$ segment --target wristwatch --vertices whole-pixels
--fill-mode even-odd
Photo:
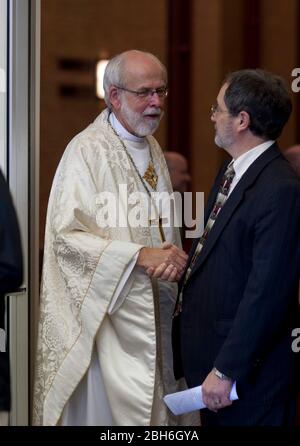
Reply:
[[[230,378],[221,372],[215,367],[213,367],[212,371],[219,379],[224,380],[230,380],[231,382],[231,378]]]

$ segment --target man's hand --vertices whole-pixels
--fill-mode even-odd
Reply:
[[[162,280],[173,282],[179,281],[183,272],[179,273],[176,267],[172,265],[168,265],[165,263],[160,264],[156,269],[154,268],[150,268],[146,269],[146,273],[151,277],[158,278]]]
[[[167,242],[164,242],[161,248],[141,248],[137,261],[137,265],[145,268],[148,275],[157,278],[170,281],[178,281],[185,269],[188,257],[185,252],[173,245]]]
[[[202,393],[203,401],[209,410],[216,412],[221,409],[232,404],[232,402],[229,398],[233,382],[232,380],[222,380],[216,376],[213,372],[210,372],[204,381],[202,385]]]

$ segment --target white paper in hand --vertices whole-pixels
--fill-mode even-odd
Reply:
[[[205,408],[202,397],[202,385],[179,392],[169,394],[164,397],[164,401],[168,407],[174,415],[178,415],[189,412]],[[234,382],[231,391],[229,399],[233,401],[239,399],[236,391],[236,382]]]

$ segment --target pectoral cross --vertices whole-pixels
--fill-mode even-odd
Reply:
[[[165,223],[169,221],[167,220],[169,219],[160,217],[152,220],[151,219],[149,220],[150,226],[158,226],[159,231],[162,242],[165,242],[166,240],[163,228],[163,223]]]
[[[158,179],[158,177],[153,164],[154,163],[150,162],[146,171],[145,172],[143,177],[148,183],[152,188],[152,189],[156,190]]]

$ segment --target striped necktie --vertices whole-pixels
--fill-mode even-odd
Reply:
[[[233,161],[231,161],[228,166],[222,178],[214,205],[207,222],[202,235],[200,238],[193,255],[184,277],[182,286],[180,294],[179,294],[175,308],[174,315],[175,316],[181,312],[182,306],[182,296],[184,287],[188,280],[192,270],[208,236],[210,231],[227,199],[231,184],[235,175],[235,172],[233,166]]]

